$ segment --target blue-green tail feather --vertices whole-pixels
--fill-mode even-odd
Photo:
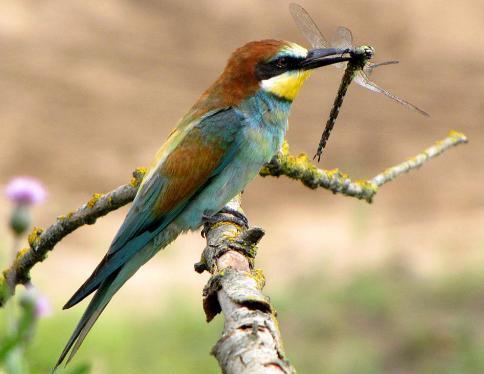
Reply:
[[[85,282],[68,301],[64,306],[63,309],[67,309],[77,304],[93,292],[114,273],[117,271],[126,263],[142,248],[146,245],[158,234],[158,230],[155,232],[146,232],[127,243],[123,249],[112,254],[107,254],[99,264],[89,278]]]
[[[159,247],[152,244],[148,243],[125,263],[112,273],[99,285],[98,289],[65,347],[56,364],[54,370],[62,363],[69,353],[68,362],[72,359],[88,333],[98,318],[113,296],[132,275],[158,251]],[[164,246],[172,240],[178,233],[168,231],[164,236]]]
[[[87,333],[90,329],[95,321],[104,309],[114,293],[110,295],[107,293],[114,279],[118,276],[118,271],[110,276],[100,287],[91,301],[62,352],[55,366],[54,371],[56,370],[59,365],[63,362],[73,346],[76,344],[77,348],[71,353],[67,362],[69,362],[75,352]]]

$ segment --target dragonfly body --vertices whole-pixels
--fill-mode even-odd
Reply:
[[[352,59],[348,63],[347,68],[346,68],[331,110],[318,146],[318,148],[314,158],[318,157],[318,163],[322,154],[322,151],[326,145],[337,118],[347,92],[349,86],[357,74],[358,70],[363,69],[368,60],[372,58],[374,54],[374,48],[369,46],[362,46],[351,51]]]

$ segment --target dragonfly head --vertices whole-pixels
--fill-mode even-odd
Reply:
[[[362,46],[356,47],[352,50],[350,51],[351,61],[353,65],[357,67],[362,69],[367,65],[369,60],[373,58],[375,51],[374,47],[363,45]]]
[[[373,47],[365,45],[361,45],[363,46],[356,47],[351,53],[353,57],[357,57],[362,58],[366,60],[372,59],[375,53],[375,49]]]

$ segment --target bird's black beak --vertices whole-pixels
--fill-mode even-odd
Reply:
[[[307,56],[301,63],[301,68],[305,70],[309,70],[328,65],[336,63],[343,62],[351,60],[350,49],[326,48],[320,49],[313,49],[309,51]]]

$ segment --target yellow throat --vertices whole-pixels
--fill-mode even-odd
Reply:
[[[311,71],[291,71],[271,78],[266,80],[261,81],[261,88],[266,91],[290,101],[293,101],[297,95],[305,80],[311,75]]]

